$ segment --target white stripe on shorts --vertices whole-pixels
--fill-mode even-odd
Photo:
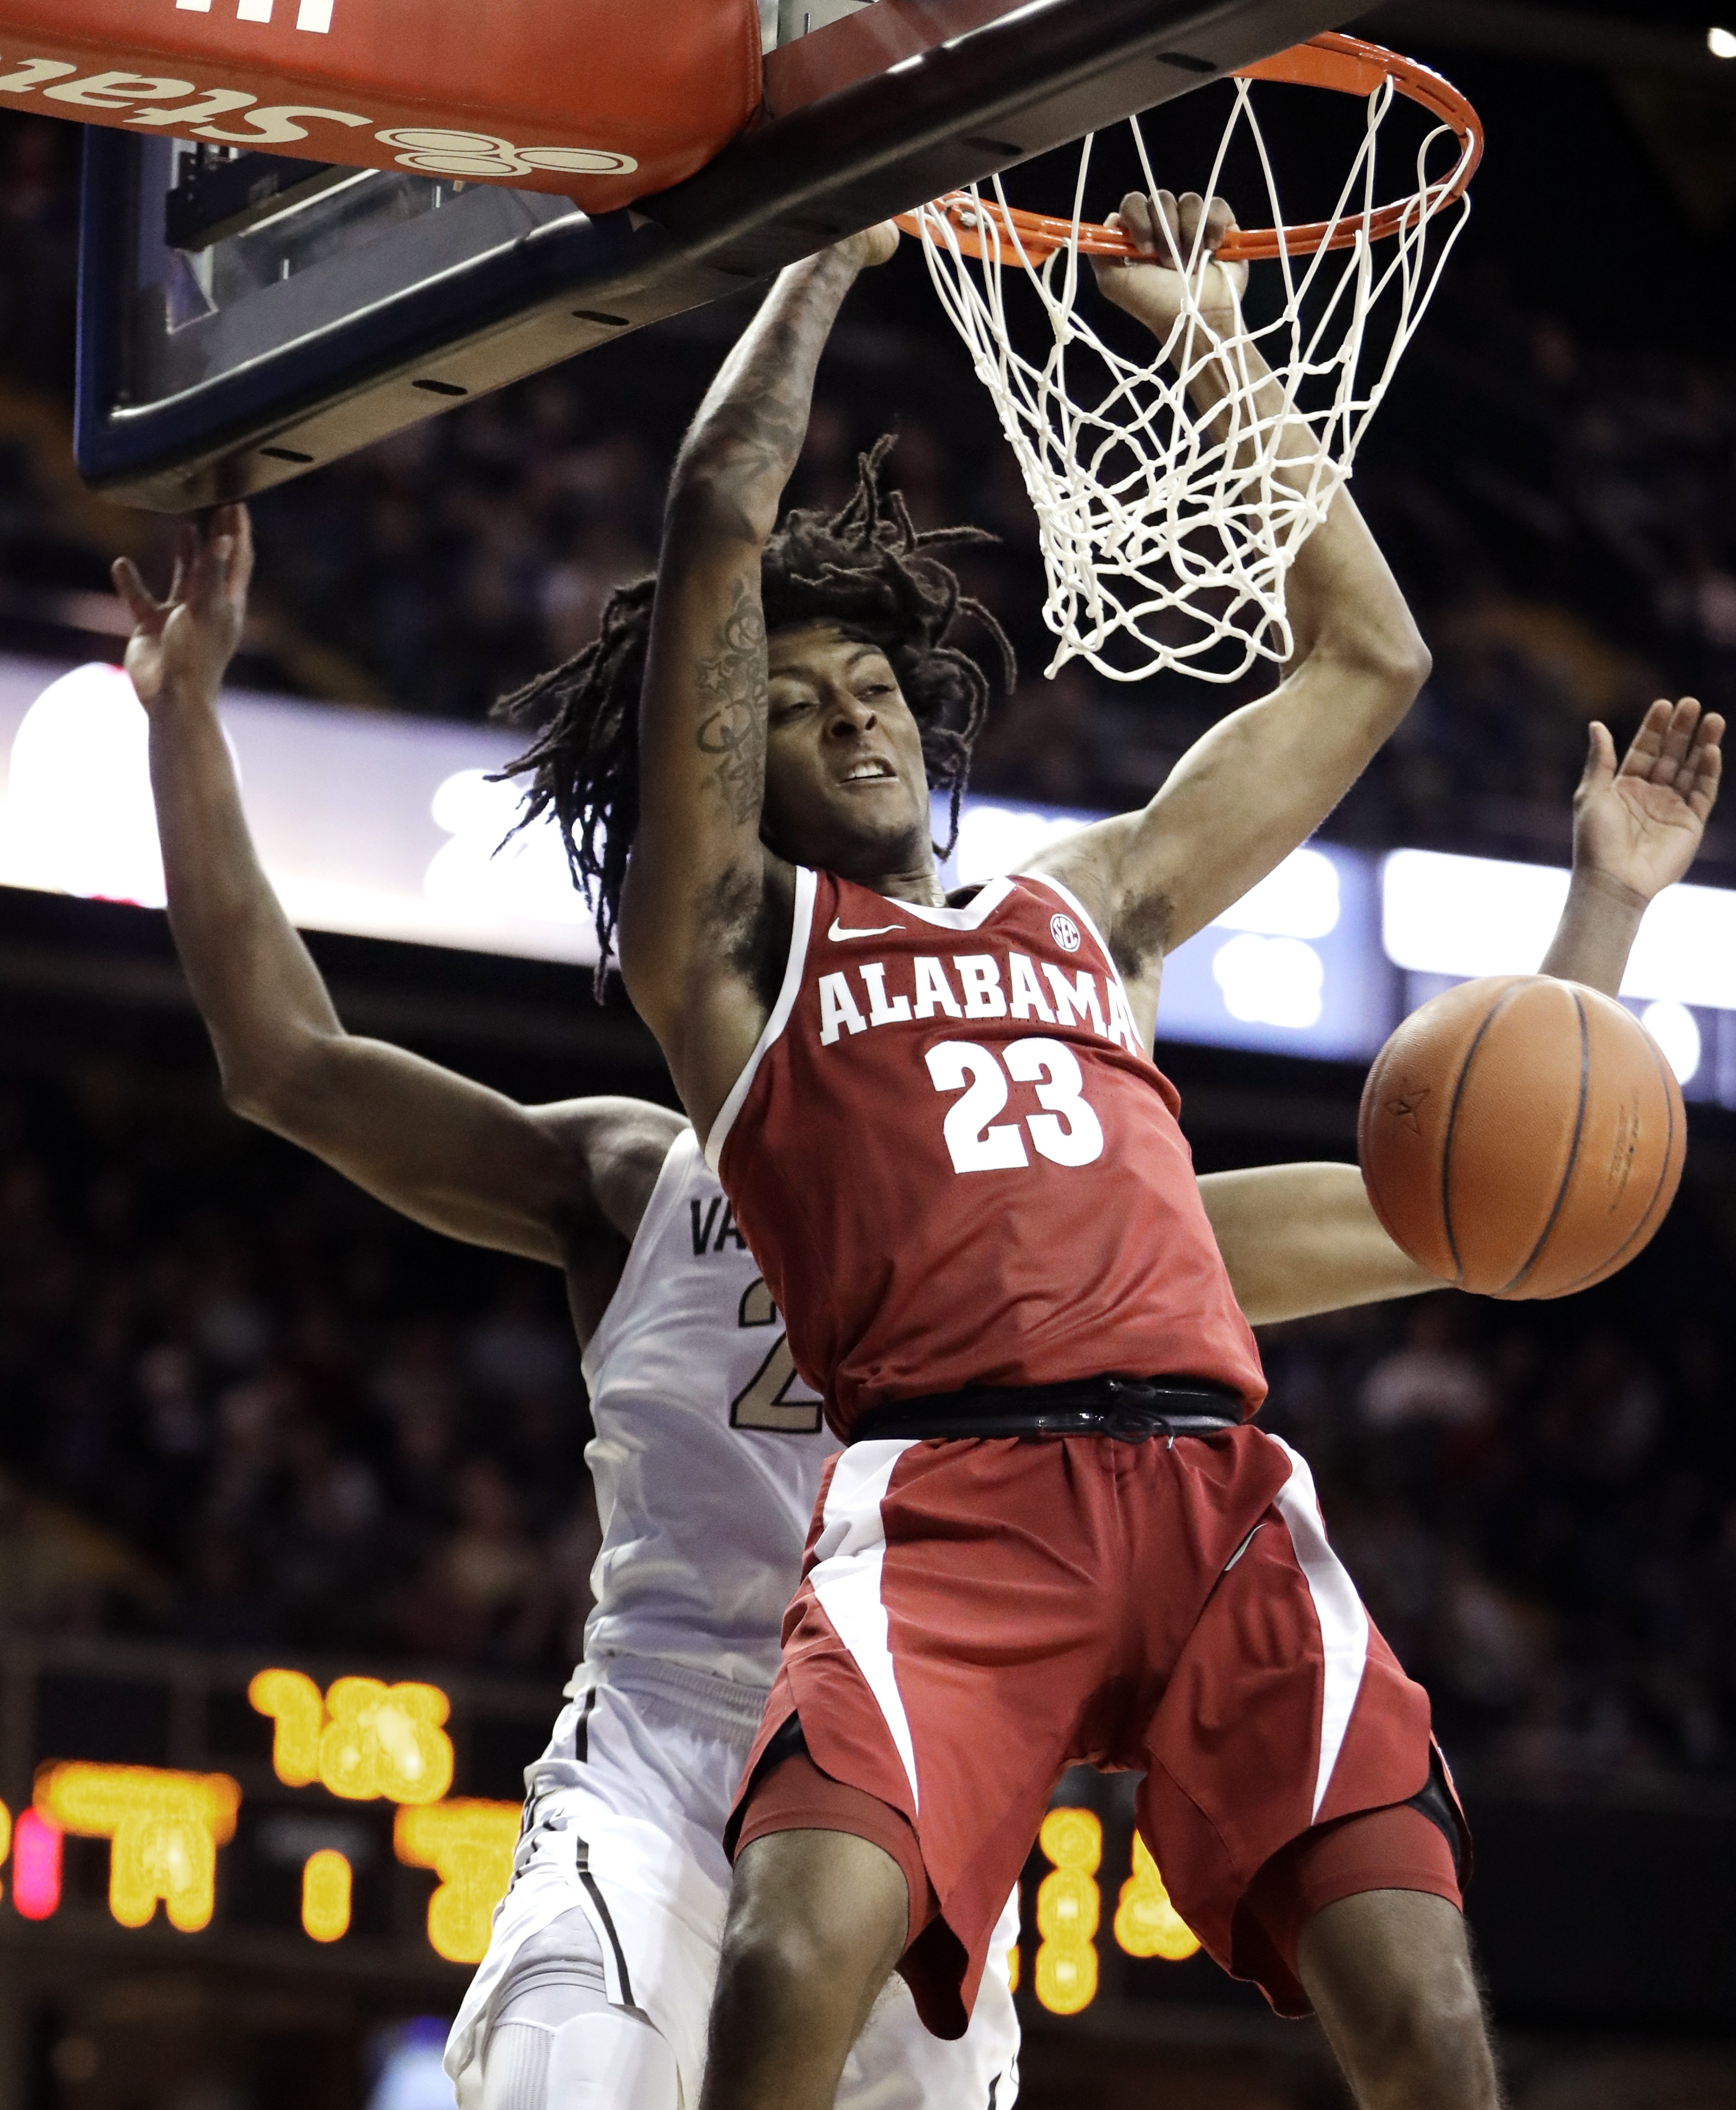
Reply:
[[[838,1460],[827,1493],[811,1579],[816,1597],[859,1668],[883,1714],[909,1779],[913,1808],[918,1806],[917,1777],[911,1732],[898,1689],[889,1644],[888,1617],[879,1594],[886,1541],[880,1508],[893,1468],[911,1443],[905,1439],[866,1440],[845,1450]]]
[[[1367,1659],[1369,1621],[1353,1582],[1327,1541],[1311,1472],[1305,1460],[1280,1438],[1268,1436],[1291,1460],[1291,1476],[1275,1499],[1311,1594],[1320,1629],[1324,1657],[1318,1764],[1310,1822],[1316,1821],[1324,1800],[1362,1682]]]

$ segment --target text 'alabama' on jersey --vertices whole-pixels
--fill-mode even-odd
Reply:
[[[585,1659],[646,1659],[766,1690],[777,1669],[780,1623],[794,1584],[825,1461],[837,1447],[822,1426],[818,1397],[795,1375],[779,1312],[691,1131],[684,1130],[671,1144],[629,1253],[622,1279],[582,1358],[595,1434],[585,1453],[595,1488],[604,1541],[591,1578],[596,1603],[585,1628]]]
[[[1173,1088],[1145,1053],[1118,970],[1082,903],[1057,881],[1029,875],[992,881],[961,908],[923,908],[800,868],[788,968],[766,1027],[714,1125],[707,1148],[785,1322],[797,1370],[827,1398],[830,1420],[842,1436],[870,1406],[972,1386],[1037,1386],[1096,1374],[1191,1376],[1226,1384],[1255,1410],[1266,1391],[1254,1338],[1236,1304],[1200,1198]]]

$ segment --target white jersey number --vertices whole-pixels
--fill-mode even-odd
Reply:
[[[946,1113],[943,1133],[956,1171],[1021,1168],[1029,1163],[1019,1123],[996,1121],[1010,1101],[1007,1077],[1034,1085],[1041,1112],[1024,1117],[1031,1146],[1043,1157],[1061,1166],[1080,1166],[1100,1158],[1105,1144],[1101,1123],[1083,1096],[1083,1075],[1070,1047],[1051,1039],[1033,1035],[1009,1043],[1001,1057],[979,1044],[961,1041],[940,1042],[927,1052],[926,1062],[937,1091],[964,1093]]]
[[[784,1333],[780,1329],[748,1384],[732,1400],[729,1420],[732,1427],[769,1433],[813,1434],[821,1427],[821,1409],[818,1401],[784,1397],[800,1384]],[[757,1277],[743,1293],[739,1310],[739,1325],[744,1329],[778,1326],[779,1313],[763,1279]]]

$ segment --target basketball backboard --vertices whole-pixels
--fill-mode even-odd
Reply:
[[[860,227],[1154,106],[1342,20],[1344,0],[874,0],[766,55],[762,115],[687,179],[615,210],[585,212],[557,192],[491,180],[486,138],[398,156],[413,165],[364,170],[202,144],[159,125],[146,138],[109,118],[87,134],[75,451],[86,480],[118,500],[177,512],[261,490],[450,406],[650,323],[732,292]]]

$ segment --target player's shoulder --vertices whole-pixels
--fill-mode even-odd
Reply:
[[[1173,908],[1162,887],[1128,888],[1127,861],[1148,815],[1133,812],[1088,824],[1035,854],[1021,867],[1021,876],[1062,890],[1083,908],[1092,927],[1128,983],[1137,982],[1160,965],[1171,941]]]
[[[685,1116],[675,1109],[626,1096],[599,1095],[546,1104],[530,1109],[531,1115],[570,1157],[575,1202],[582,1197],[593,1203],[617,1232],[630,1241],[634,1238],[672,1145],[692,1128]]]

